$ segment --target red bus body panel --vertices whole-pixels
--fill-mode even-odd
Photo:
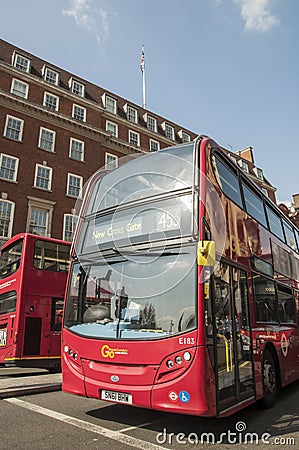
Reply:
[[[228,416],[263,397],[262,367],[265,350],[271,351],[275,360],[280,385],[284,386],[299,378],[298,291],[296,295],[296,322],[288,324],[261,323],[255,322],[255,306],[253,286],[254,273],[251,264],[252,255],[273,263],[272,246],[276,244],[292,255],[290,248],[267,230],[238,206],[224,196],[216,182],[211,162],[206,156],[212,146],[220,147],[208,138],[203,138],[200,144],[200,171],[199,180],[201,196],[199,202],[199,240],[204,239],[201,224],[208,208],[212,216],[213,212],[213,197],[209,192],[209,182],[220,199],[226,219],[225,239],[222,247],[217,247],[221,230],[217,229],[215,217],[210,217],[211,234],[216,242],[216,253],[233,267],[241,268],[247,277],[250,329],[247,336],[251,343],[253,394],[226,409],[220,410],[217,401],[218,390],[216,367],[213,360],[216,355],[207,344],[204,303],[204,286],[201,280],[203,268],[198,267],[198,277],[197,316],[198,330],[162,339],[144,341],[109,340],[88,338],[74,334],[64,327],[62,337],[62,354],[63,390],[70,393],[100,399],[102,390],[131,394],[133,406],[172,412],[205,416]],[[166,370],[165,362],[176,355],[182,355],[187,350],[192,356],[190,363],[181,369]],[[286,280],[281,274],[274,274],[278,281],[298,290],[298,283],[293,279]],[[214,335],[214,348],[216,340]]]
[[[8,241],[2,249],[23,238],[22,256],[19,268],[11,275],[0,281],[0,295],[14,290],[17,294],[16,312],[0,314],[0,330],[7,328],[7,338],[6,345],[0,345],[0,364],[11,366],[53,368],[60,366],[61,346],[61,331],[51,330],[52,298],[60,299],[64,298],[67,276],[67,272],[55,272],[36,269],[33,265],[34,243],[38,240],[43,240],[70,246],[70,243],[53,239],[44,238],[40,236],[24,233],[15,236]]]

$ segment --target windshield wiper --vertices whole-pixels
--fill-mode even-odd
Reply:
[[[149,251],[144,252],[139,250],[125,250],[114,248],[112,248],[112,251],[120,255],[143,256],[169,256],[174,255],[189,254],[189,252],[167,251],[166,250],[157,253]]]
[[[115,260],[101,257],[101,259],[99,260],[88,258],[83,257],[79,257],[78,260],[78,262],[83,263],[89,263],[95,266],[107,265],[108,264],[110,265],[120,263],[127,261],[127,259],[126,258]]]

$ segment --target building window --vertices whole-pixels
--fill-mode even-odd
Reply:
[[[34,197],[28,196],[28,214],[27,219],[26,232],[30,232],[36,234],[46,236],[50,236],[50,232],[52,224],[53,209],[56,202],[49,201],[42,199]]]
[[[174,127],[165,122],[163,122],[162,127],[165,133],[165,136],[170,139],[173,140],[175,140],[175,136]]]
[[[116,114],[117,112],[117,101],[113,97],[107,96],[105,93],[102,98],[103,98],[103,103],[105,107],[106,111],[111,112],[109,113]]]
[[[18,165],[19,161],[18,158],[14,158],[14,157],[3,154],[1,154],[0,159],[0,178],[7,180],[16,182],[17,181],[17,177]]]
[[[79,161],[84,161],[84,142],[71,138],[70,141],[70,148],[69,157],[75,159]]]
[[[28,97],[29,85],[16,79],[13,79],[12,82],[11,89],[11,93],[20,97],[25,98],[27,99]]]
[[[149,130],[153,132],[157,132],[157,122],[156,118],[153,117],[149,115],[146,115],[146,121],[147,127]]]
[[[46,210],[40,209],[33,207],[31,209],[30,219],[29,232],[35,234],[43,236],[47,235],[48,222],[48,218],[49,212]]]
[[[73,78],[72,77],[69,81],[69,83],[70,91],[76,95],[77,95],[81,97],[85,97],[85,85],[82,83],[78,81]]]
[[[124,108],[125,112],[126,112],[127,120],[133,123],[138,123],[138,113],[137,109],[130,106],[131,105],[126,104]]]
[[[261,188],[261,189],[265,196],[269,197],[269,194],[267,189],[263,188]]]
[[[60,98],[56,96],[45,92],[44,96],[44,100],[43,105],[49,109],[56,111],[58,111],[59,99]]]
[[[0,199],[0,237],[5,238],[10,238],[12,233],[12,229],[14,212],[14,208],[15,204],[12,202],[5,200]]]
[[[86,120],[86,109],[75,104],[73,104],[73,108],[72,117],[77,120],[85,122]]]
[[[73,240],[74,234],[78,220],[78,216],[73,215],[69,214],[64,214],[63,234],[63,238],[65,241],[72,242]]]
[[[114,123],[107,121],[106,122],[106,131],[109,132],[112,136],[117,138],[118,136],[118,125]]]
[[[81,190],[82,188],[83,178],[80,176],[78,176],[70,173],[68,174],[67,187],[67,195],[78,198],[80,195]]]
[[[263,171],[259,168],[256,167],[253,169],[256,174],[256,175],[259,180],[263,180],[264,179],[263,175]]]
[[[38,147],[44,150],[53,152],[54,151],[55,143],[55,138],[56,134],[54,131],[44,128],[40,127],[39,142]]]
[[[115,155],[109,153],[105,153],[105,168],[109,170],[111,170],[117,167],[118,167],[118,157]]]
[[[6,120],[5,131],[4,133],[5,137],[19,141],[23,140],[22,139],[23,127],[24,121],[20,119],[11,116],[7,116]]]
[[[44,81],[57,86],[59,85],[59,72],[56,71],[46,66],[43,66],[42,73]]]
[[[36,165],[35,176],[34,183],[34,187],[36,187],[47,190],[51,190],[52,174],[52,168],[51,168],[37,164]]]
[[[14,52],[13,55],[13,63],[12,65],[16,68],[24,72],[30,73],[31,61],[31,60],[23,55],[16,52]]]
[[[244,172],[249,173],[249,169],[248,164],[245,160],[241,159],[238,162],[240,166],[243,170]]]
[[[150,139],[150,151],[152,152],[160,150],[160,143],[154,140]]]
[[[229,155],[229,156],[233,162],[237,164],[237,159],[234,155],[230,154]]]
[[[129,130],[129,143],[133,145],[140,146],[140,137],[139,133],[137,133],[131,130]]]
[[[181,129],[178,133],[183,143],[186,143],[191,141],[191,136],[189,134],[182,130]]]

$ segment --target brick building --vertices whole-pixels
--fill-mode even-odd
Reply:
[[[276,203],[276,188],[272,186],[268,179],[264,176],[263,170],[255,165],[253,151],[252,147],[247,147],[243,149],[235,152],[233,152],[226,150],[230,156],[243,170],[251,179],[252,181],[256,183],[267,197],[275,203]]]
[[[130,154],[152,151],[172,145],[194,139],[195,134],[110,92],[37,57],[0,39],[0,159],[0,236],[2,240],[19,232],[27,231],[59,238],[70,240],[72,236],[73,225],[76,219],[75,203],[81,187],[96,170],[106,164],[117,164],[118,158]]]
[[[94,172],[99,168],[108,164],[117,165],[120,157],[132,154],[158,150],[168,146],[193,140],[196,134],[178,125],[123,98],[60,68],[0,39],[0,244],[16,233],[26,231],[71,241],[78,211],[74,209],[80,190]],[[275,189],[265,180],[257,177],[256,181],[268,190],[270,198],[275,197]],[[243,160],[243,155],[232,155],[232,157]],[[255,167],[252,159],[249,168]]]

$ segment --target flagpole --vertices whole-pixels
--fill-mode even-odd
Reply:
[[[145,66],[144,49],[144,45],[142,45],[141,61],[140,66],[142,74],[142,79],[143,97],[143,108],[146,109],[146,91],[145,74]]]
[[[145,68],[144,68],[142,76],[143,80],[143,108],[146,109],[146,91],[145,76]]]

